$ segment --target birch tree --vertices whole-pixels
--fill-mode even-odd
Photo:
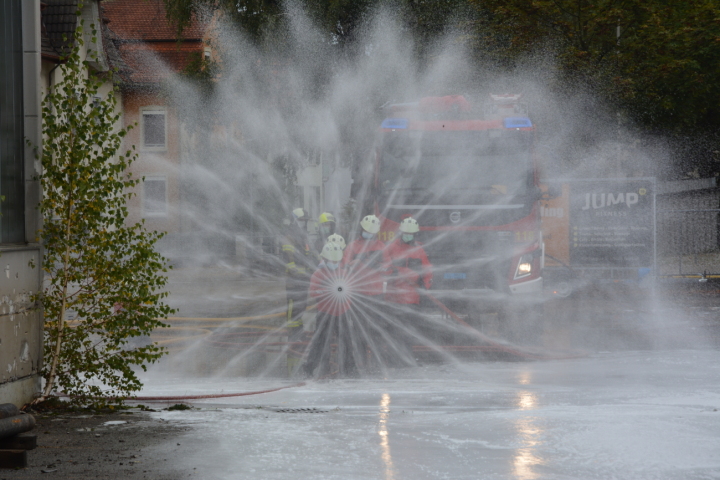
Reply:
[[[121,118],[116,109],[117,100],[113,89],[104,96],[99,93],[103,82],[91,69],[87,58],[81,58],[83,39],[81,22],[74,34],[74,43],[61,66],[64,76],[44,98],[42,106],[44,145],[39,155],[43,170],[39,176],[43,192],[40,208],[44,223],[41,232],[44,254],[43,265],[45,282],[41,297],[45,315],[44,375],[45,383],[40,402],[57,390],[68,394],[74,402],[98,406],[122,402],[122,398],[142,388],[136,370],[156,361],[165,353],[164,349],[149,341],[148,336],[156,328],[167,326],[161,321],[174,311],[161,300],[168,294],[162,290],[167,281],[167,261],[154,248],[163,233],[146,231],[142,224],[127,225],[127,202],[132,190],[141,180],[132,178],[127,169],[137,156],[134,146],[122,152],[122,142],[130,128],[118,128]],[[99,33],[92,27],[93,37]]]

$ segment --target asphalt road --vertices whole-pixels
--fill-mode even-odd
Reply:
[[[162,411],[177,401],[152,404],[157,413],[134,411],[119,414],[39,416],[38,449],[30,452],[28,469],[0,471],[0,479],[59,478],[175,479],[180,478],[393,478],[607,478],[711,478],[720,473],[716,435],[720,397],[715,366],[720,338],[720,298],[713,286],[672,286],[652,292],[623,286],[588,289],[568,298],[545,297],[526,342],[549,351],[582,351],[580,359],[531,362],[490,359],[428,364],[414,368],[394,369],[359,380],[325,380],[273,393],[225,400],[186,401],[196,408],[188,411]],[[232,352],[218,352],[199,340],[231,325],[275,328],[283,323],[282,317],[248,320],[238,318],[282,312],[285,298],[281,280],[264,277],[247,278],[232,269],[177,270],[171,274],[169,303],[180,310],[174,325],[186,328],[164,338],[174,352],[144,374],[145,395],[183,395],[260,390],[294,383],[278,374],[258,379],[233,366]],[[479,326],[491,335],[501,317],[490,313]]]
[[[36,414],[36,428],[30,433],[37,435],[37,448],[28,452],[28,467],[21,469],[0,469],[0,480],[28,479],[53,479],[70,480],[118,479],[139,480],[143,479],[174,480],[186,476],[177,466],[172,450],[178,446],[175,440],[192,428],[175,422],[171,423],[135,409],[109,414],[88,414],[65,412],[57,414]]]

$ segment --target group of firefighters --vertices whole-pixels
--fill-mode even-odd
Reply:
[[[335,232],[335,217],[329,213],[321,214],[319,220],[319,236],[312,250],[307,233],[307,223],[310,219],[304,209],[298,208],[292,211],[292,221],[285,236],[282,251],[286,264],[287,324],[290,344],[301,342],[303,335],[303,315],[308,304],[308,295],[315,299],[317,312],[314,331],[303,366],[305,375],[311,376],[327,373],[332,342],[337,341],[338,370],[341,375],[354,375],[362,368],[369,350],[368,340],[372,340],[375,355],[380,356],[390,363],[401,363],[409,354],[409,338],[405,332],[419,314],[420,294],[418,289],[430,289],[432,282],[432,268],[422,244],[416,240],[421,227],[413,217],[406,217],[400,223],[398,237],[387,245],[377,238],[382,225],[376,215],[366,215],[360,223],[361,231],[357,239],[346,245],[345,239]],[[288,366],[292,371],[298,367],[303,355],[292,349],[288,357]]]

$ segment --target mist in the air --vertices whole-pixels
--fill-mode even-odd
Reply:
[[[589,91],[565,84],[557,73],[551,49],[540,49],[510,72],[473,54],[461,31],[450,25],[445,36],[422,49],[424,57],[398,17],[381,8],[361,28],[352,48],[341,48],[301,10],[288,7],[286,36],[257,44],[217,17],[212,23],[212,77],[201,82],[178,76],[168,84],[168,91],[180,114],[183,157],[180,175],[185,198],[178,208],[183,228],[195,241],[167,242],[163,248],[177,266],[210,266],[265,282],[282,281],[283,263],[274,249],[293,208],[304,205],[314,219],[323,211],[335,214],[339,230],[350,242],[358,233],[360,218],[371,212],[370,181],[379,128],[389,104],[411,102],[427,96],[464,95],[471,103],[484,104],[491,94],[521,94],[536,128],[534,153],[542,178],[651,177],[667,169],[668,157],[661,145],[652,146]],[[618,292],[605,288],[579,298],[564,299],[572,308],[558,307],[553,296],[534,300],[527,309],[536,312],[531,326],[499,341],[572,352],[619,348],[650,348],[668,343],[666,335],[658,335],[657,325],[664,324],[648,289],[633,312],[608,309]],[[236,291],[230,294],[237,299],[257,299],[251,312],[238,312],[230,317],[244,318],[250,315],[277,315],[276,329],[243,333],[239,323],[226,322],[213,332],[221,336],[210,345],[203,339],[172,360],[174,365],[219,373],[285,374],[282,325],[284,294],[276,285],[261,292]],[[439,338],[419,335],[418,344],[432,351],[439,343],[462,335],[464,330],[451,322],[439,327]],[[483,335],[504,335],[499,318],[489,311],[477,314],[487,327]],[[307,176],[311,171],[322,179],[322,187],[308,188]],[[369,305],[363,314],[393,316],[377,305]],[[484,173],[471,168],[453,173],[455,177],[474,177]],[[457,358],[446,350],[437,356],[445,362]],[[189,297],[184,297],[180,315],[188,314]],[[452,187],[438,184],[436,194],[444,194]],[[310,221],[311,239],[317,227]],[[626,322],[636,322],[635,327],[626,329]]]

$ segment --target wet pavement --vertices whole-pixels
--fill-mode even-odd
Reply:
[[[580,358],[538,361],[455,360],[387,371],[367,378],[312,380],[298,386],[299,379],[276,377],[248,377],[228,367],[232,355],[212,356],[212,346],[198,341],[155,366],[143,377],[146,385],[142,395],[178,396],[261,391],[286,386],[291,388],[257,395],[186,401],[194,410],[156,412],[151,415],[170,424],[190,428],[180,439],[156,446],[184,478],[331,479],[588,479],[621,478],[644,479],[720,479],[720,351],[719,347],[720,303],[715,292],[664,290],[654,297],[646,290],[600,289],[563,299],[549,297],[542,305],[544,315],[538,319],[529,343],[550,353],[581,353]],[[265,313],[270,302],[282,309],[281,283],[234,280],[217,289],[209,285],[206,293],[171,297],[200,313],[240,317],[244,312]],[[251,323],[271,329],[277,320],[255,320]],[[167,407],[179,400],[169,400],[153,408]]]
[[[438,365],[391,371],[387,377],[352,380],[309,381],[306,385],[260,395],[230,399],[193,401],[198,410],[152,414],[169,422],[193,428],[172,448],[176,467],[188,472],[188,478],[329,479],[592,479],[596,478],[673,479],[703,479],[720,477],[720,351],[703,349],[596,353],[582,359],[538,362],[487,362]],[[289,384],[283,381],[216,378],[148,378],[146,393],[165,395],[258,390]]]

